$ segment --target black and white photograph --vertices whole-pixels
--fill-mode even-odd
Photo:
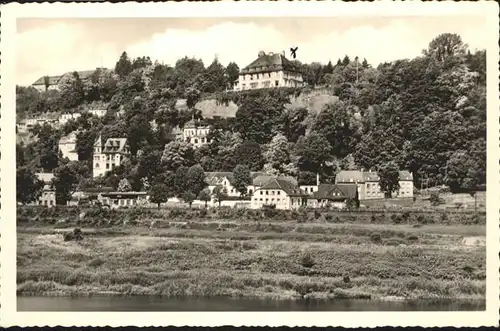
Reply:
[[[359,15],[321,15],[321,4],[305,3],[319,14],[290,9],[287,15],[266,13],[266,3],[254,4],[252,16],[233,3],[230,10],[205,12],[208,4],[159,4],[159,9],[139,14],[126,4],[59,4],[58,16],[17,14],[12,20],[10,62],[7,82],[2,60],[2,102],[2,221],[10,224],[2,228],[2,254],[12,256],[8,284],[2,269],[2,293],[9,286],[13,314],[49,312],[68,316],[62,312],[194,312],[277,312],[384,312],[390,326],[390,312],[447,312],[476,313],[497,325],[498,303],[498,256],[489,245],[498,245],[498,203],[489,197],[498,187],[498,161],[489,162],[490,144],[498,148],[498,89],[489,85],[498,81],[498,67],[489,72],[487,63],[498,61],[498,46],[489,31],[497,6],[477,6],[491,10],[466,10],[456,3],[450,14],[416,14],[410,10]],[[86,16],[92,7],[99,15]],[[54,316],[53,325],[63,325]],[[65,16],[64,8],[74,8]]]

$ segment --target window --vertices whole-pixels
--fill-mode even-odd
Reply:
[[[267,195],[270,193],[266,190],[265,193]]]
[[[198,144],[198,139],[194,139],[194,143],[197,144]]]
[[[109,169],[109,163],[106,163],[106,169]]]
[[[275,86],[278,86],[279,85],[279,81],[277,80],[275,80]]]
[[[280,192],[282,191],[277,191],[277,195],[280,195]]]
[[[250,75],[250,80],[253,80],[253,74]]]
[[[99,168],[99,163],[96,163],[95,166],[95,168]]]
[[[51,199],[49,202],[50,207],[51,206],[53,205],[53,201]]]
[[[263,195],[263,191],[260,191],[260,195]]]
[[[271,194],[274,195],[275,193],[274,189],[272,192],[271,190]]]
[[[260,197],[260,201],[263,201],[262,197],[261,199]]]

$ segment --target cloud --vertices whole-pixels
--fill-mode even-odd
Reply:
[[[201,58],[207,66],[211,63],[216,55],[224,65],[234,60],[241,68],[253,61],[260,50],[277,52],[288,51],[291,46],[298,46],[298,59],[303,62],[333,62],[347,54],[352,58],[356,56],[367,59],[371,64],[376,65],[382,62],[419,56],[433,38],[444,32],[458,33],[471,49],[486,48],[487,37],[484,33],[485,26],[478,19],[456,18],[450,19],[434,18],[421,18],[401,19],[389,18],[381,24],[372,24],[368,18],[365,23],[347,26],[337,28],[336,20],[326,24],[316,24],[310,19],[299,24],[291,20],[288,25],[269,21],[251,21],[239,22],[235,20],[216,23],[204,29],[169,28],[157,29],[161,33],[141,32],[142,20],[128,25],[136,40],[124,41],[123,34],[127,34],[122,25],[114,30],[111,21],[108,29],[88,29],[91,19],[77,23],[53,23],[18,34],[18,84],[27,85],[44,75],[54,75],[73,70],[88,70],[99,66],[102,58],[104,66],[112,69],[123,50],[127,51],[131,57],[146,56],[173,66],[177,60],[185,56]],[[121,38],[111,38],[120,35]]]

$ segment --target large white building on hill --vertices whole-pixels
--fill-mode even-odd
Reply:
[[[237,91],[252,89],[286,87],[299,87],[304,85],[302,74],[298,66],[286,58],[284,54],[270,52],[266,54],[265,52],[261,51],[258,55],[257,59],[240,71],[238,80],[234,84],[234,90]]]

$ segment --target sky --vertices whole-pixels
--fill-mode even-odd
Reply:
[[[236,62],[241,69],[255,59],[259,51],[272,52],[286,51],[286,56],[290,57],[289,47],[298,47],[297,60],[307,63],[314,62],[326,63],[330,60],[334,63],[345,56],[364,58],[371,64],[375,66],[382,62],[419,56],[433,38],[442,33],[450,32],[459,34],[472,51],[486,48],[485,19],[481,17],[379,17],[336,18],[203,18],[129,18],[39,19],[18,18],[16,35],[17,57],[16,69],[18,85],[29,85],[44,75],[57,75],[76,70],[91,70],[101,66],[113,69],[122,51],[127,51],[130,57],[146,56],[165,64],[174,65],[177,60],[185,56],[202,59],[207,67],[216,56],[222,64],[226,65],[231,61]]]

